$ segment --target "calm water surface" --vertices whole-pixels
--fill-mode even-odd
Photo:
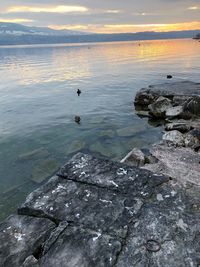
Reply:
[[[66,45],[19,47],[0,47],[0,112],[1,116],[0,125],[0,220],[15,210],[26,194],[35,188],[53,173],[72,155],[78,151],[94,153],[116,160],[120,159],[133,147],[147,147],[161,139],[161,129],[147,123],[147,119],[140,119],[134,114],[133,99],[137,90],[150,84],[166,82],[166,75],[171,74],[176,78],[172,80],[191,80],[200,82],[200,44],[193,40],[164,40],[162,41],[150,41],[140,42],[140,47],[137,42]],[[74,121],[74,115],[80,115],[82,119],[79,126]],[[81,97],[76,96],[76,91],[79,87],[82,91]]]

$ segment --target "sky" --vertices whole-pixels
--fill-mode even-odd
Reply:
[[[200,29],[200,0],[0,0],[0,22],[10,22],[19,23],[30,26],[45,26],[57,29],[67,29],[87,32],[104,33],[120,33],[131,32],[154,31],[188,30],[193,29]]]

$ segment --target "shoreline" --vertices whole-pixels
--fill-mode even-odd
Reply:
[[[162,143],[154,145],[149,151],[143,151],[134,149],[119,163],[104,159],[99,159],[89,155],[78,153],[61,168],[48,182],[32,192],[18,210],[18,215],[12,215],[0,225],[0,262],[5,266],[70,266],[132,266],[136,267],[149,265],[171,267],[176,261],[176,266],[198,266],[200,246],[198,241],[200,210],[200,175],[200,84],[189,82],[177,82],[152,86],[140,90],[135,99],[135,105],[140,106],[138,115],[164,120],[166,132],[163,137]]]

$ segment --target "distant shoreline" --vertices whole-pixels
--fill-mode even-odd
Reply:
[[[69,44],[86,43],[91,44],[89,43],[111,42],[115,42],[138,41],[157,40],[180,39],[184,39],[188,38],[193,39],[200,31],[200,30],[190,30],[186,31],[162,32],[146,32],[132,33],[110,34],[91,34],[85,35],[87,34],[81,35],[50,35],[28,34],[22,34],[20,35],[16,34],[0,33],[0,46],[24,45],[39,45]]]
[[[69,42],[71,41],[65,42],[60,42],[42,43],[21,43],[5,44],[1,44],[1,39],[0,42],[0,48],[10,48],[15,47],[19,48],[34,47],[54,47],[55,45],[60,47],[69,46],[83,45],[84,46],[97,44],[104,43],[110,44],[113,43],[117,43],[136,42],[155,41],[164,40],[168,41],[169,40],[184,40],[188,39],[192,40],[196,40],[196,39],[188,37],[178,37],[176,38],[168,38],[150,39],[139,39],[121,40],[107,40],[89,41],[79,41]]]

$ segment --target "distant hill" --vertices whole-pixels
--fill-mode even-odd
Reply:
[[[94,34],[75,31],[65,30],[54,30],[49,28],[41,27],[30,27],[19,24],[11,23],[0,23],[0,45],[16,45],[39,44],[49,44],[64,43],[101,42],[123,41],[144,40],[169,39],[182,38],[194,38],[199,32],[199,30],[178,31],[168,32],[144,32],[136,33],[114,34]]]
[[[66,30],[56,30],[46,27],[31,27],[19,24],[13,23],[8,23],[0,22],[0,37],[3,33],[3,35],[12,35],[16,36],[29,35],[33,35],[52,36],[67,36],[84,34],[86,33],[76,31]]]

